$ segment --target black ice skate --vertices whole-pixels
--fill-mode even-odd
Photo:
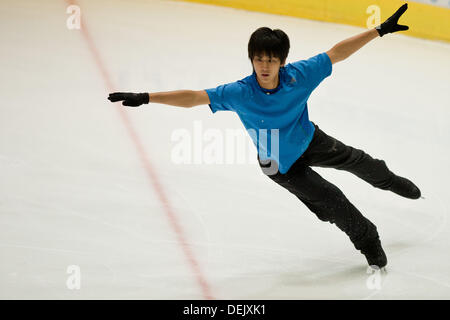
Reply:
[[[393,180],[391,186],[387,189],[401,196],[411,199],[417,199],[421,197],[421,192],[420,190],[414,183],[407,179],[396,175],[394,175]]]
[[[377,239],[372,242],[366,245],[360,250],[365,256],[370,267],[371,266],[377,267],[380,269],[386,266],[387,264],[387,258],[385,253],[381,245],[381,243],[379,239]]]

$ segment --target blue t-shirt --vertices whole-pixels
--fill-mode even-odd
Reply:
[[[251,75],[241,80],[205,90],[209,96],[210,102],[209,106],[212,112],[229,110],[236,112],[256,146],[259,158],[263,161],[271,159],[277,162],[279,172],[283,174],[287,172],[292,165],[305,151],[311,142],[315,129],[308,116],[307,101],[312,92],[332,71],[332,64],[326,52],[307,59],[291,63],[279,69],[279,84],[277,88],[270,90],[262,88],[257,81],[255,72]]]

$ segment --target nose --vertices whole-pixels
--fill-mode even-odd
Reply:
[[[270,71],[269,64],[270,63],[264,62],[263,62],[262,66],[262,70],[264,73],[268,73],[269,69]]]

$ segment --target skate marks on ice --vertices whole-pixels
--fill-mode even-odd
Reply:
[[[448,219],[449,209],[445,202],[441,197],[436,195],[429,197],[427,201],[422,204],[417,210],[413,210],[407,207],[394,211],[388,219],[402,226],[402,232],[399,232],[395,242],[386,242],[386,247],[394,249],[393,255],[396,256],[400,255],[417,246],[423,246],[433,241],[442,235],[448,225]],[[415,235],[413,238],[409,237],[412,231]],[[404,214],[400,217],[396,217],[395,214]]]
[[[433,242],[444,233],[447,226],[449,209],[445,202],[439,195],[427,197],[427,201],[422,203],[418,210],[403,209],[392,212],[394,214],[405,210],[407,219],[397,218],[391,215],[390,220],[402,226],[401,232],[397,233],[395,241],[384,241],[384,247],[388,258],[387,273],[383,283],[383,289],[375,291],[362,299],[378,298],[382,299],[397,298],[423,299],[424,295],[428,299],[441,299],[449,294],[450,280],[445,278],[445,265],[443,265],[443,272],[430,272],[429,268],[423,266],[437,260],[440,253],[445,260],[446,249],[442,250]],[[427,288],[428,291],[420,294],[421,288]],[[413,220],[422,214],[423,222],[419,219]],[[428,273],[419,270],[421,266]],[[431,286],[435,290],[429,290]],[[404,203],[409,203],[406,199]]]
[[[214,259],[209,267],[216,268],[214,274],[221,275],[214,280],[216,287],[221,289],[220,297],[226,299],[231,298],[254,299],[320,299],[327,298],[338,299],[342,298],[359,299],[367,293],[366,282],[368,277],[366,261],[362,255],[358,254],[351,259],[343,259],[348,253],[336,254],[339,258],[332,257],[328,258],[323,255],[307,251],[300,247],[298,251],[241,244],[210,244]],[[347,291],[343,296],[339,291],[341,290]],[[232,260],[226,259],[232,255]]]

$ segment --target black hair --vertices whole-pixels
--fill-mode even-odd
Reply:
[[[281,64],[285,63],[287,57],[289,52],[290,46],[289,38],[286,33],[279,29],[273,29],[266,27],[262,27],[254,31],[251,36],[248,45],[248,57],[252,63],[254,57],[257,55],[265,54],[271,57],[275,57],[279,58]]]

